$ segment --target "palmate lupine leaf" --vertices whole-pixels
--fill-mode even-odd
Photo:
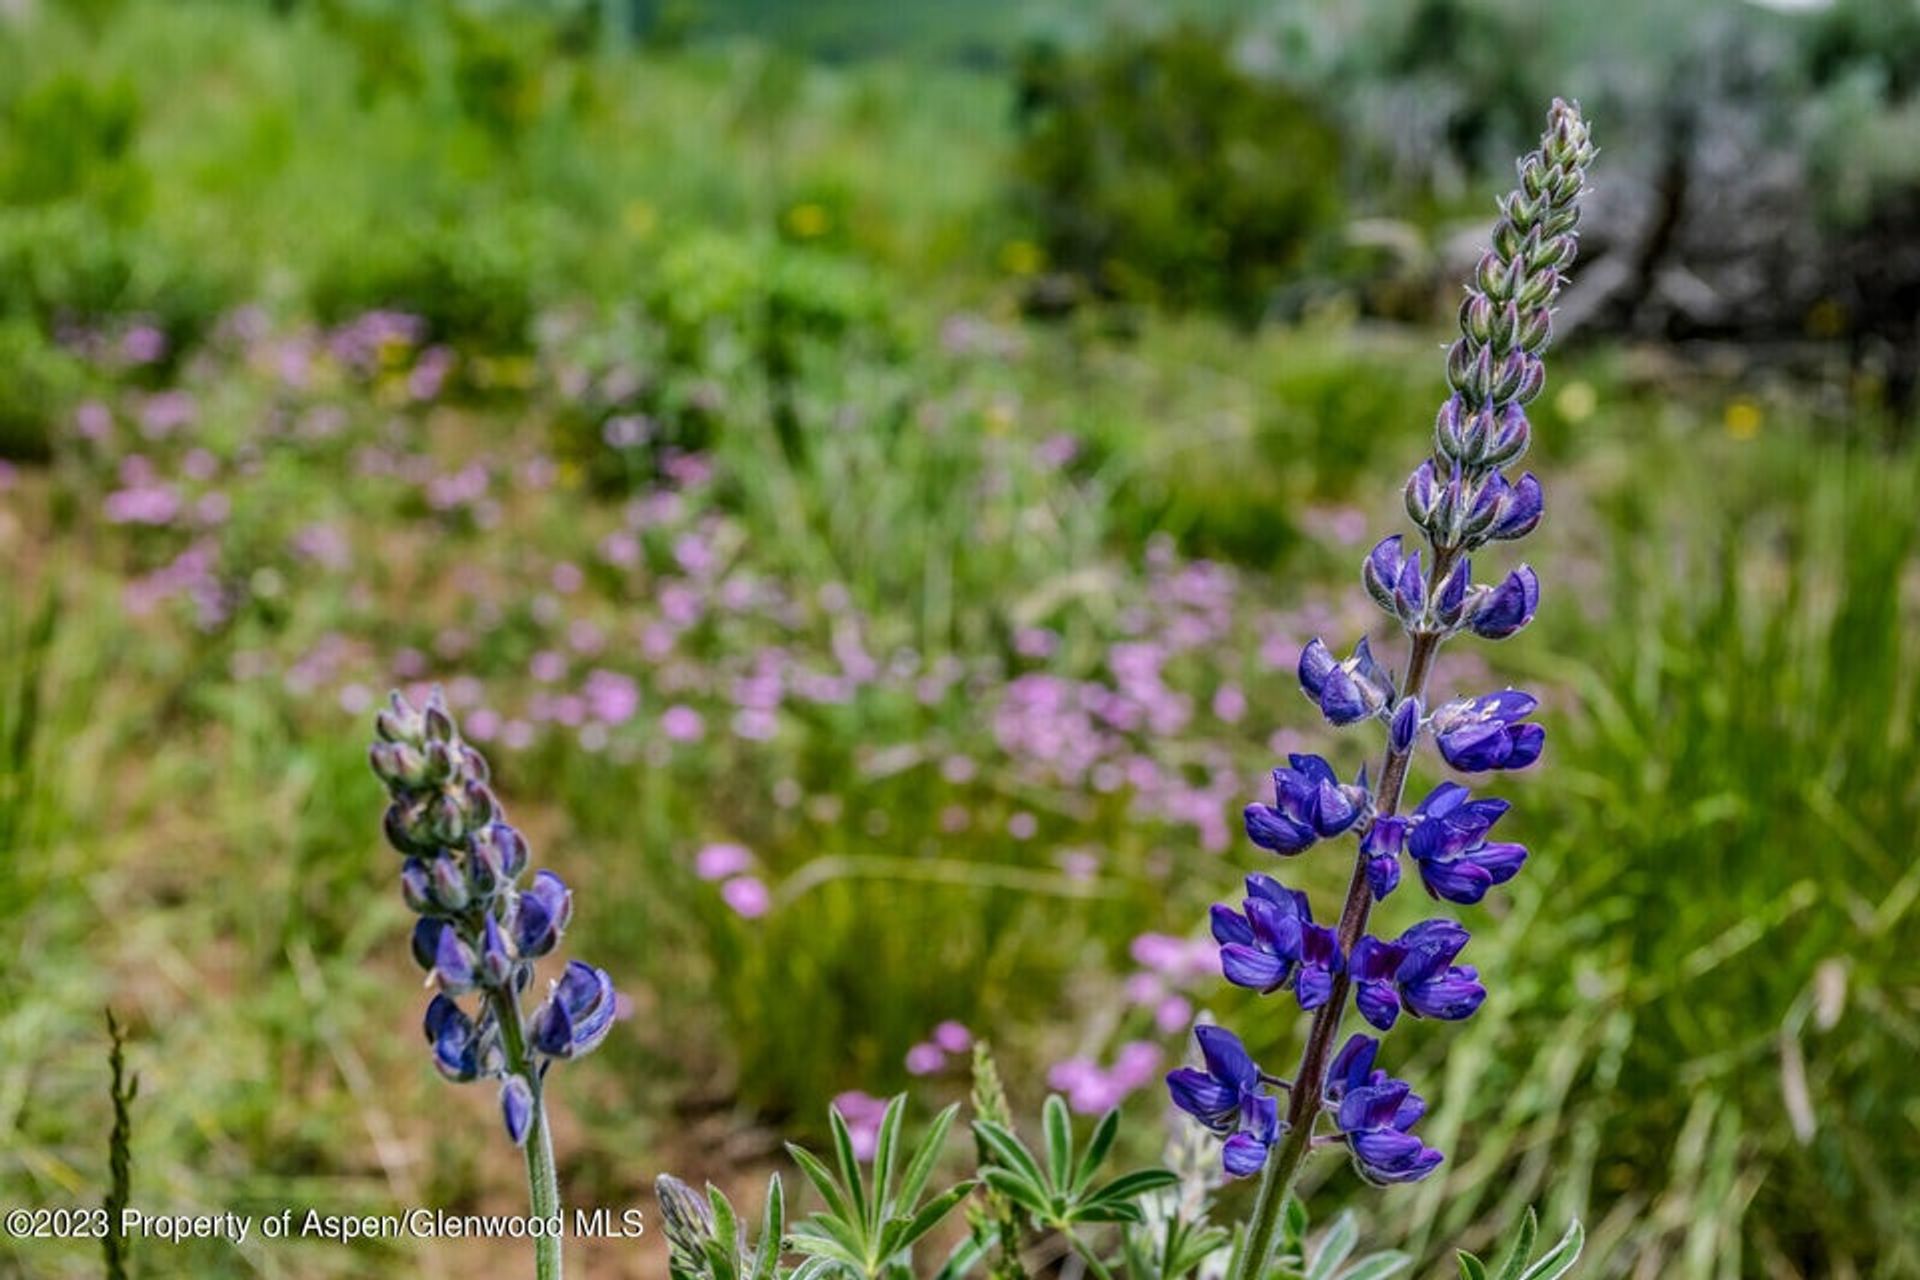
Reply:
[[[896,1181],[906,1098],[901,1094],[890,1102],[877,1132],[870,1177],[861,1167],[849,1127],[836,1107],[829,1112],[837,1169],[832,1169],[806,1149],[790,1143],[787,1150],[826,1206],[796,1226],[790,1246],[810,1259],[801,1269],[811,1275],[840,1269],[868,1279],[899,1272],[911,1274],[904,1260],[910,1249],[958,1206],[976,1184],[968,1179],[922,1199],[958,1107],[950,1106],[939,1114],[908,1157],[901,1177]]]
[[[1144,1169],[1127,1173],[1096,1187],[1093,1179],[1112,1148],[1118,1130],[1118,1113],[1110,1111],[1097,1122],[1087,1147],[1076,1162],[1070,1115],[1063,1099],[1053,1094],[1043,1107],[1043,1128],[1046,1146],[1045,1169],[1013,1130],[990,1120],[975,1120],[973,1129],[993,1162],[982,1167],[981,1177],[995,1190],[1029,1211],[1038,1226],[1068,1232],[1076,1224],[1139,1222],[1143,1217],[1137,1198],[1177,1182],[1176,1175],[1165,1169]]]

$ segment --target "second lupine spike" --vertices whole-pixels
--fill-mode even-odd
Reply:
[[[533,980],[535,962],[555,949],[572,916],[572,893],[554,872],[541,870],[524,890],[519,883],[528,863],[527,842],[504,818],[484,757],[461,739],[453,717],[436,689],[419,709],[397,692],[378,716],[369,762],[390,793],[385,827],[390,843],[405,856],[400,875],[403,900],[420,916],[412,935],[412,955],[438,990],[426,1013],[424,1028],[436,1067],[451,1080],[501,1079],[502,1122],[512,1142],[524,1143],[538,1116],[538,1086],[550,1061],[581,1056],[603,1040],[614,1017],[616,998],[606,973],[574,960],[530,1022],[523,1017],[520,998]],[[469,1014],[458,998],[480,994],[478,1015]],[[508,1035],[501,1024],[510,1019],[516,1034]]]

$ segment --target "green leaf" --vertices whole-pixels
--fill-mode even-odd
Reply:
[[[987,1167],[980,1172],[984,1182],[1004,1196],[1028,1209],[1037,1216],[1045,1218],[1050,1212],[1045,1190],[1020,1173],[999,1167]]]
[[[1537,1219],[1533,1210],[1529,1207],[1503,1260],[1497,1268],[1497,1280],[1519,1280],[1532,1256],[1537,1230]]]
[[[976,1120],[972,1126],[979,1138],[986,1144],[1002,1166],[1029,1179],[1036,1188],[1044,1190],[1048,1184],[1037,1163],[1016,1134],[1011,1130],[992,1122]]]
[[[1105,1184],[1086,1199],[1087,1204],[1102,1204],[1124,1202],[1178,1182],[1178,1176],[1166,1169],[1141,1169],[1122,1175]]]
[[[1339,1280],[1386,1280],[1410,1268],[1414,1259],[1409,1255],[1395,1251],[1366,1255],[1340,1275]]]
[[[734,1280],[737,1275],[739,1236],[737,1216],[728,1198],[716,1187],[709,1183],[708,1196],[714,1219],[713,1236],[707,1251],[710,1259],[714,1262],[715,1280]],[[718,1260],[723,1255],[725,1260],[724,1268]]]
[[[1043,1108],[1043,1120],[1048,1162],[1048,1187],[1050,1191],[1064,1191],[1069,1188],[1072,1175],[1072,1138],[1070,1114],[1064,1100],[1057,1093],[1048,1097]]]
[[[834,1262],[822,1256],[809,1256],[797,1267],[788,1280],[823,1280],[833,1268]]]
[[[1115,1202],[1088,1202],[1069,1209],[1065,1215],[1069,1221],[1077,1223],[1100,1223],[1123,1222],[1136,1223],[1144,1220],[1144,1214],[1138,1205]]]
[[[1340,1266],[1352,1252],[1358,1241],[1358,1227],[1351,1211],[1344,1211],[1336,1218],[1307,1269],[1306,1280],[1331,1280]]]
[[[849,1251],[842,1242],[832,1238],[797,1229],[788,1243],[792,1251],[816,1258],[821,1258],[852,1267],[857,1271],[864,1272],[864,1262],[857,1252]]]
[[[1584,1246],[1584,1229],[1579,1221],[1575,1219],[1561,1239],[1550,1251],[1523,1273],[1521,1280],[1556,1280],[1570,1271],[1577,1262]]]
[[[892,1249],[888,1250],[889,1255],[910,1247],[930,1231],[958,1205],[971,1191],[975,1184],[969,1180],[951,1187],[935,1196],[906,1222],[904,1231]]]
[[[811,1237],[825,1239],[833,1243],[854,1264],[863,1268],[867,1261],[867,1249],[855,1223],[828,1215],[816,1213],[810,1216],[804,1225]],[[801,1237],[796,1233],[795,1246]]]
[[[906,1098],[904,1094],[898,1094],[889,1101],[878,1132],[872,1169],[873,1195],[867,1207],[867,1234],[871,1237],[877,1234],[881,1223],[889,1213],[895,1153],[903,1123]]]
[[[937,1115],[909,1161],[901,1184],[897,1204],[904,1211],[911,1212],[916,1206],[942,1150],[951,1125],[960,1108],[958,1103],[949,1106]]]
[[[1284,1207],[1283,1228],[1283,1243],[1296,1252],[1300,1249],[1310,1225],[1307,1211],[1303,1202],[1296,1196],[1289,1196]]]
[[[1485,1265],[1473,1254],[1459,1250],[1457,1257],[1462,1280],[1488,1280]]]
[[[777,1280],[785,1226],[784,1190],[781,1178],[777,1172],[769,1177],[765,1207],[763,1212],[760,1236],[752,1270],[752,1280]]]
[[[826,1166],[810,1152],[796,1144],[788,1143],[787,1148],[789,1154],[827,1205],[828,1211],[835,1216],[844,1220],[850,1217],[847,1201]]]
[[[709,1275],[715,1280],[736,1280],[737,1276],[736,1258],[731,1242],[719,1237],[707,1239],[704,1245],[704,1251],[707,1258]]]
[[[867,1197],[861,1169],[853,1145],[849,1129],[837,1107],[829,1107],[830,1123],[840,1174],[848,1196],[852,1213],[847,1220],[865,1225],[868,1218]]]
[[[1110,1151],[1118,1132],[1119,1114],[1117,1108],[1108,1111],[1097,1124],[1087,1147],[1075,1172],[1070,1190],[1075,1196],[1083,1193],[1090,1184],[1093,1176]]]

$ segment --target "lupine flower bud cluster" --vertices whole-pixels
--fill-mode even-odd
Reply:
[[[1167,1079],[1174,1103],[1223,1139],[1227,1174],[1242,1177],[1267,1167],[1277,1145],[1281,1196],[1313,1140],[1313,1127],[1326,1112],[1363,1177],[1378,1184],[1414,1181],[1432,1172],[1444,1158],[1411,1132],[1427,1107],[1409,1085],[1376,1066],[1381,1040],[1355,1033],[1336,1054],[1331,1049],[1350,994],[1363,1019],[1384,1034],[1404,1015],[1445,1021],[1469,1018],[1489,995],[1476,967],[1458,962],[1471,935],[1450,918],[1427,918],[1389,939],[1364,932],[1372,907],[1396,890],[1407,858],[1431,898],[1469,905],[1518,873],[1528,854],[1522,845],[1489,839],[1509,805],[1450,781],[1438,783],[1409,814],[1399,810],[1408,770],[1421,737],[1430,735],[1441,762],[1464,775],[1522,769],[1538,761],[1545,743],[1533,696],[1510,688],[1431,705],[1425,685],[1439,646],[1462,632],[1500,640],[1525,628],[1538,608],[1540,583],[1532,568],[1520,564],[1491,586],[1473,582],[1472,553],[1531,532],[1543,515],[1542,488],[1530,473],[1511,479],[1504,470],[1524,455],[1532,435],[1525,408],[1544,386],[1543,354],[1552,336],[1552,309],[1577,251],[1578,205],[1594,150],[1577,106],[1556,100],[1539,149],[1518,163],[1518,187],[1500,200],[1501,217],[1468,285],[1446,366],[1449,394],[1437,417],[1432,452],[1404,487],[1405,507],[1427,545],[1410,551],[1400,533],[1384,538],[1365,556],[1360,577],[1369,596],[1409,639],[1410,653],[1399,681],[1362,637],[1344,659],[1318,637],[1304,648],[1297,671],[1302,691],[1332,726],[1383,723],[1387,747],[1374,790],[1363,767],[1349,784],[1321,756],[1295,755],[1273,774],[1274,802],[1247,805],[1244,826],[1253,845],[1284,858],[1304,854],[1319,842],[1351,834],[1358,841],[1352,889],[1335,926],[1317,924],[1307,895],[1261,873],[1247,876],[1243,902],[1211,909],[1223,976],[1232,984],[1261,993],[1288,992],[1313,1019],[1299,1073],[1290,1084],[1262,1072],[1233,1033],[1215,1025],[1196,1029],[1206,1067],[1175,1070]],[[1263,1190],[1252,1237],[1264,1249],[1278,1201]],[[1265,1259],[1253,1258],[1241,1274],[1258,1275]]]
[[[521,886],[530,859],[525,839],[508,821],[490,783],[485,757],[463,740],[437,689],[419,709],[396,692],[377,718],[369,762],[391,796],[384,823],[387,839],[403,857],[399,880],[404,901],[419,915],[412,936],[412,954],[436,989],[423,1022],[434,1063],[449,1080],[499,1079],[503,1124],[516,1145],[525,1141],[534,1116],[537,1092],[550,1061],[578,1057],[600,1044],[610,1029],[616,1010],[616,994],[606,973],[580,961],[571,962],[527,1022],[522,1019],[522,999],[534,981],[536,961],[554,952],[572,916],[572,895],[560,877],[543,869]],[[472,1012],[460,1000],[471,993],[481,996]]]

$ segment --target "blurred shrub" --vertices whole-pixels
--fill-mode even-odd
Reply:
[[[18,321],[0,321],[0,458],[40,461],[50,456],[53,426],[79,386],[80,372],[74,359],[51,346],[34,326]]]
[[[1016,194],[1051,262],[1104,295],[1184,306],[1220,306],[1247,317],[1259,316],[1271,294],[1340,216],[1340,134],[1318,106],[1284,85],[1252,74],[1235,62],[1231,33],[1184,23],[1152,36],[1117,36],[1082,54],[1043,44],[1027,50],[1018,67]]]
[[[72,70],[59,70],[31,85],[7,105],[0,126],[0,201],[37,205],[79,196],[118,221],[138,214],[146,189],[144,177],[131,155],[140,120],[140,101],[132,83],[120,78],[99,84]]]
[[[561,452],[584,463],[599,488],[620,491],[655,481],[677,455],[709,448],[722,421],[747,428],[770,425],[789,462],[801,462],[808,453],[795,402],[808,388],[807,363],[814,352],[890,364],[906,352],[904,334],[892,319],[896,299],[880,278],[862,265],[834,254],[766,238],[731,237],[701,232],[679,238],[664,249],[649,275],[637,282],[638,304],[618,309],[611,325],[559,336],[579,386],[555,421]]]
[[[322,321],[338,322],[370,309],[391,309],[410,313],[426,321],[431,339],[502,351],[520,350],[528,344],[537,307],[535,267],[525,246],[529,237],[497,222],[471,221],[424,224],[392,231],[373,231],[336,250],[332,261],[315,272],[309,284],[309,301]]]
[[[137,316],[163,330],[176,352],[204,334],[236,295],[236,284],[226,272],[152,236],[113,226],[92,204],[64,201],[36,208],[0,208],[0,319],[27,320],[48,335]]]

